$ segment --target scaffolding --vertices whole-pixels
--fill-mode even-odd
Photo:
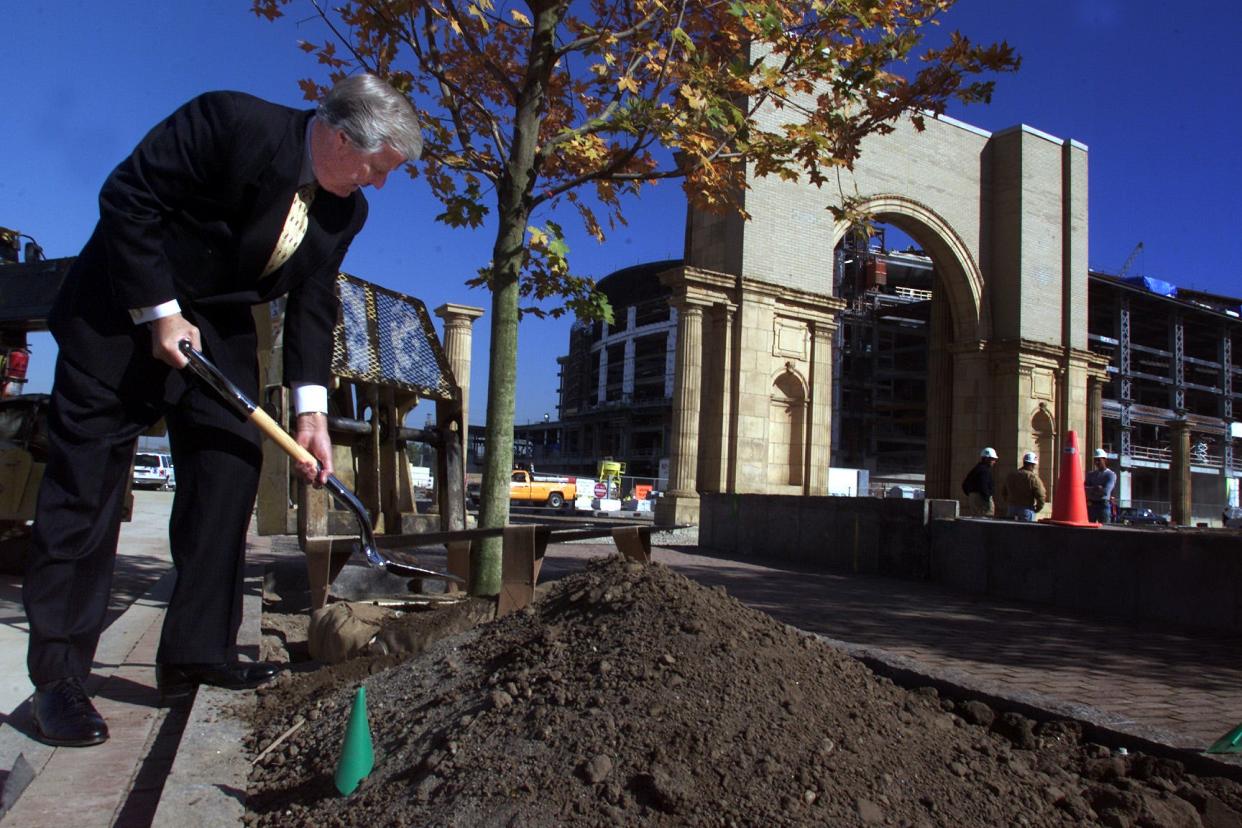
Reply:
[[[919,251],[891,252],[885,248],[883,230],[875,236],[849,235],[837,248],[834,276],[834,293],[848,303],[840,318],[834,345],[832,467],[867,468],[879,486],[891,482],[921,482],[925,471],[927,444],[926,425],[928,332],[934,280],[933,262]]]
[[[1089,349],[1109,358],[1109,380],[1103,391],[1103,448],[1116,458],[1120,473],[1120,505],[1146,506],[1160,512],[1169,511],[1172,428],[1183,421],[1190,429],[1190,468],[1192,484],[1192,514],[1197,521],[1215,522],[1226,508],[1238,507],[1238,477],[1242,475],[1235,442],[1242,431],[1234,419],[1235,385],[1239,368],[1233,363],[1233,342],[1242,332],[1237,298],[1184,289],[1161,293],[1147,280],[1092,272],[1089,281]]]

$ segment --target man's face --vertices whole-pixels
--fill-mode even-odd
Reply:
[[[386,145],[376,152],[367,152],[354,145],[344,132],[321,123],[322,130],[317,141],[313,142],[312,153],[313,170],[320,187],[335,195],[345,198],[361,187],[370,186],[380,189],[392,171],[403,164],[406,159],[397,151]]]
[[[1096,469],[1102,470],[1106,466],[1106,462],[1105,458],[1095,458],[1094,463]]]

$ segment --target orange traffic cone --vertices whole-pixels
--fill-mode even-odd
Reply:
[[[1060,525],[1090,527],[1097,527],[1101,524],[1090,521],[1087,512],[1084,482],[1084,472],[1081,456],[1079,452],[1076,432],[1071,430],[1067,434],[1059,478],[1054,496],[1052,518],[1046,522]]]

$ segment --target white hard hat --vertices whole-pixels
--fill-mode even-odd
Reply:
[[[994,449],[990,447],[986,447],[980,452],[980,457],[983,458],[997,459],[998,455]]]
[[[1036,453],[1032,452],[1027,452],[1023,454],[1022,461],[1025,464],[1036,464],[1038,461],[1038,457]]]
[[[1103,449],[1096,449],[1093,454],[1093,459],[1108,459],[1108,453]]]

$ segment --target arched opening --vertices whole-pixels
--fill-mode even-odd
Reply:
[[[784,487],[802,487],[804,476],[806,401],[804,384],[796,374],[787,369],[774,380],[769,404],[768,475],[769,490],[775,492]]]
[[[966,471],[955,466],[963,457],[971,459],[988,428],[982,406],[963,417],[954,409],[955,363],[964,345],[985,339],[981,275],[965,243],[943,219],[916,201],[892,195],[874,197],[864,205],[879,233],[861,237],[847,225],[838,225],[834,293],[848,304],[840,319],[835,350],[832,465],[869,469],[873,487],[896,485],[922,487],[929,497],[955,497],[954,480]]]
[[[838,467],[867,469],[872,488],[887,490],[893,486],[923,488],[927,462],[927,401],[929,332],[934,291],[934,268],[931,258],[906,235],[890,224],[876,223],[873,234],[849,232],[836,247],[833,293],[847,303],[839,317],[834,352],[834,406],[831,465]]]
[[[1031,439],[1039,460],[1037,467],[1037,472],[1050,496],[1053,490],[1053,482],[1056,469],[1055,436],[1055,425],[1046,408],[1041,404],[1031,420]]]

